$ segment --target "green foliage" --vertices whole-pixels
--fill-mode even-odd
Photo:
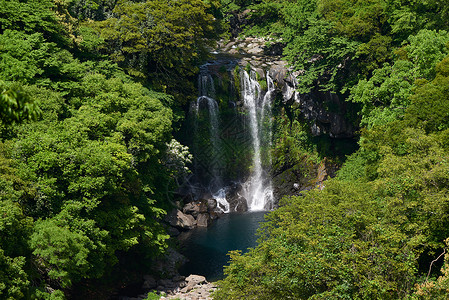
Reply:
[[[217,299],[238,299],[240,295],[256,299],[324,299],[335,298],[386,299],[398,299],[399,295],[410,290],[409,282],[413,280],[416,269],[414,263],[415,255],[405,240],[405,235],[393,224],[387,221],[378,224],[376,220],[385,213],[382,203],[377,202],[371,186],[327,181],[326,187],[322,192],[316,191],[310,192],[304,197],[285,199],[283,207],[269,215],[269,221],[265,225],[260,245],[243,256],[232,254],[232,263],[224,269],[227,277],[221,284]],[[395,259],[399,255],[401,259]]]
[[[313,146],[305,128],[295,119],[291,124],[289,119],[285,116],[281,116],[283,117],[277,122],[276,127],[277,136],[275,138],[275,143],[272,155],[274,159],[273,163],[274,173],[280,172],[283,170],[294,167],[296,172],[301,173],[308,173],[307,162],[311,162],[318,159],[317,157],[313,157],[309,154],[313,153]]]
[[[166,142],[171,129],[171,112],[159,100],[169,100],[163,95],[146,90],[139,84],[125,82],[117,78],[108,79],[100,74],[87,75],[80,83],[76,96],[72,97],[71,116],[61,121],[51,119],[23,127],[19,132],[19,139],[14,142],[14,156],[24,163],[19,166],[29,180],[36,183],[39,191],[37,197],[24,203],[33,216],[50,218],[36,223],[35,232],[32,237],[31,246],[43,267],[49,270],[48,276],[66,287],[82,278],[99,277],[117,261],[116,250],[126,251],[139,244],[150,248],[156,254],[163,250],[166,236],[153,218],[159,217],[161,212],[152,206],[153,201],[149,199],[155,189],[155,177],[145,178],[138,173],[146,174],[149,167],[161,178],[165,174],[162,166],[151,164],[165,155]],[[56,109],[52,106],[45,109]]]
[[[449,41],[449,32],[442,30],[437,32],[434,30],[421,30],[416,35],[408,37],[408,45],[405,46],[405,50],[407,54],[408,59],[413,62],[417,69],[418,74],[418,78],[432,79],[435,75],[435,68],[438,62],[440,62],[449,52],[447,45]]]
[[[0,249],[0,296],[4,299],[10,300],[24,298],[26,290],[30,282],[26,273],[23,269],[25,262],[25,257],[18,257],[12,258],[4,254],[4,250]]]
[[[364,102],[365,121],[370,127],[361,131],[360,149],[348,158],[336,178],[326,181],[322,190],[312,190],[297,197],[283,198],[278,210],[270,213],[260,232],[259,245],[242,256],[239,252],[230,252],[231,262],[225,269],[226,278],[219,283],[220,288],[215,295],[216,299],[429,299],[443,299],[447,297],[446,267],[440,279],[422,282],[432,263],[427,257],[437,257],[445,239],[449,236],[449,195],[447,187],[449,182],[448,121],[447,93],[449,69],[447,57],[437,64],[437,59],[447,50],[437,47],[431,48],[427,67],[420,63],[419,39],[412,38],[395,63],[376,70],[370,80],[360,82],[351,92]],[[436,46],[440,38],[445,39],[445,33],[422,31],[417,36],[434,37]],[[298,139],[291,138],[300,131],[296,130],[283,138],[281,146]],[[276,155],[277,160],[286,159],[291,147],[286,147]],[[386,111],[383,117],[375,111],[378,106]],[[433,80],[419,79],[433,76]],[[400,114],[392,115],[400,107]],[[413,52],[414,56],[406,57]]]
[[[5,81],[0,84],[0,118],[3,126],[8,125],[3,131],[0,158],[0,256],[1,298],[65,299],[60,287],[69,292],[72,285],[83,280],[107,276],[126,252],[145,253],[146,263],[166,249],[168,236],[160,223],[168,203],[165,187],[172,185],[175,177],[186,171],[185,165],[189,158],[185,148],[174,140],[171,144],[174,100],[172,96],[150,90],[122,71],[117,64],[100,55],[101,47],[112,41],[123,42],[108,35],[105,40],[95,29],[102,27],[88,18],[111,23],[120,21],[134,23],[126,14],[136,9],[136,16],[150,17],[149,10],[158,18],[156,28],[149,23],[144,34],[152,35],[143,42],[155,45],[144,51],[139,44],[142,40],[124,45],[127,55],[144,52],[152,55],[152,62],[158,60],[158,73],[176,69],[178,63],[182,63],[191,76],[197,58],[208,43],[205,39],[212,34],[213,19],[202,1],[178,3],[173,7],[164,2],[133,3],[124,1],[30,1],[0,1],[0,78]],[[162,73],[145,74],[157,79]],[[157,72],[147,65],[144,72]],[[175,36],[165,35],[168,27]],[[171,8],[171,15],[166,15],[166,9]],[[32,119],[34,123],[22,123]]]
[[[0,255],[0,297],[3,299],[19,299],[24,297],[27,293],[30,282],[30,277],[27,273],[26,263],[30,253],[28,241],[32,231],[33,224],[32,219],[26,216],[17,201],[26,195],[25,183],[21,179],[14,174],[18,171],[12,165],[13,162],[5,157],[4,148],[2,144],[0,156]]]
[[[46,37],[61,38],[62,28],[53,9],[55,5],[54,1],[48,0],[31,0],[27,1],[11,0],[0,0],[0,34],[2,34],[8,29],[22,31],[29,34],[40,32],[45,34]]]
[[[112,59],[121,64],[131,75],[150,78],[153,85],[163,90],[167,89],[180,92],[179,84],[183,82],[183,78],[194,75],[198,70],[195,65],[206,53],[206,48],[214,34],[215,27],[214,18],[208,11],[208,6],[202,0],[186,1],[119,1],[113,11],[113,17],[101,22],[91,24],[105,41],[103,49],[106,53],[110,54]],[[157,76],[146,76],[150,72]]]
[[[93,236],[94,241],[83,233],[76,225],[72,227],[59,225],[55,219],[51,219],[35,223],[35,232],[32,236],[30,242],[31,247],[34,249],[33,254],[36,255],[42,267],[49,269],[48,275],[51,279],[59,281],[62,287],[69,287],[73,281],[78,281],[83,277],[90,277],[88,273],[93,273],[102,274],[102,268],[98,268],[101,261],[94,260],[88,261],[89,256],[93,251],[104,252],[105,247],[102,241],[101,235]],[[93,224],[86,223],[91,228]]]
[[[345,37],[341,36],[335,36],[332,32],[332,26],[329,22],[322,20],[311,20],[309,28],[303,33],[295,37],[292,43],[288,44],[284,52],[288,60],[295,61],[295,68],[299,70],[307,70],[297,80],[302,83],[299,87],[299,92],[304,93],[309,92],[312,88],[316,86],[317,80],[322,77],[326,79],[323,84],[320,84],[320,88],[324,90],[337,90],[342,86],[340,73],[344,71],[344,64],[355,54],[360,43],[356,41],[352,41]]]
[[[161,298],[161,296],[153,292],[150,292],[146,295],[148,296],[144,299],[147,300],[157,300]]]
[[[386,3],[382,0],[361,1],[343,0],[336,1],[318,0],[317,2],[319,14],[323,15],[325,19],[333,23],[336,30],[341,34],[349,38],[354,38],[363,42],[367,42],[373,36],[377,33],[379,33],[386,20],[385,9]]]
[[[115,0],[68,0],[68,9],[71,15],[80,20],[90,19],[99,21],[106,19],[109,14],[111,14],[114,7],[117,1]]]
[[[27,241],[31,233],[32,225],[32,220],[24,215],[19,205],[8,199],[3,199],[0,203],[0,213],[2,217],[0,220],[0,243],[5,255],[14,257],[15,256],[26,256],[28,253],[28,248]]]
[[[449,108],[449,91],[448,87],[449,81],[449,59],[447,56],[443,61],[438,64],[436,69],[438,73],[434,80],[428,83],[422,82],[418,86],[415,93],[412,97],[412,101],[405,117],[409,124],[422,128],[427,132],[441,131],[449,127],[449,116],[448,112]]]
[[[16,122],[21,122],[27,120],[31,120],[36,119],[40,114],[40,109],[34,102],[31,98],[29,94],[25,92],[21,86],[17,84],[6,84],[0,80],[0,118],[1,122],[5,125],[9,125]]]
[[[408,37],[409,42],[397,53],[400,55],[393,65],[386,64],[381,68],[376,69],[369,80],[361,80],[351,89],[351,93],[348,99],[350,101],[363,104],[360,112],[361,118],[361,125],[370,128],[374,126],[382,125],[393,121],[404,116],[404,112],[409,105],[411,100],[412,91],[416,86],[415,81],[419,79],[431,79],[435,77],[435,68],[438,62],[442,60],[448,53],[447,47],[445,46],[448,41],[449,35],[444,31],[437,32],[428,30],[421,30],[417,35]]]

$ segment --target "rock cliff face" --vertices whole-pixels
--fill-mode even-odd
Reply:
[[[230,41],[220,41],[213,52],[216,56],[201,67],[200,78],[206,78],[211,90],[210,96],[216,101],[217,112],[220,123],[216,136],[220,141],[220,147],[210,147],[209,129],[202,130],[198,136],[192,135],[191,129],[208,122],[207,116],[203,121],[194,117],[185,135],[192,139],[185,142],[190,146],[200,142],[197,147],[191,147],[198,162],[192,180],[187,184],[188,188],[179,199],[178,211],[172,211],[170,223],[174,235],[180,230],[187,230],[198,226],[207,227],[215,217],[224,212],[240,212],[248,210],[246,195],[242,191],[242,183],[247,179],[251,168],[252,140],[248,133],[247,109],[242,98],[241,73],[238,67],[247,71],[250,69],[258,75],[255,77],[262,87],[264,83],[268,86],[267,75],[273,80],[275,88],[270,90],[274,95],[276,105],[281,105],[301,118],[307,124],[312,136],[325,136],[332,139],[351,138],[356,130],[345,117],[347,111],[346,104],[338,95],[327,92],[315,91],[301,95],[297,90],[300,71],[293,71],[279,54],[282,52],[282,42],[266,38],[255,38],[247,37],[234,39]],[[316,174],[316,165],[310,170],[302,171],[303,166],[290,166],[285,169],[275,171],[270,174],[273,184],[273,194],[276,201],[284,195],[294,195],[315,186],[310,184],[311,176],[305,178],[305,174]],[[226,187],[221,198],[226,200],[226,206],[210,193],[216,193],[217,187],[211,188],[210,183],[217,174],[211,171],[211,165],[224,166],[220,171],[220,188]],[[212,205],[208,209],[204,208],[209,201]],[[220,164],[214,164],[214,160],[219,160]],[[262,98],[269,92],[263,91]]]
[[[276,84],[278,93],[282,94],[284,104],[288,105],[295,109],[299,109],[303,118],[310,122],[310,128],[311,134],[315,136],[328,135],[332,138],[348,138],[353,137],[356,129],[345,117],[347,110],[346,103],[337,95],[329,92],[315,91],[305,94],[300,94],[295,90],[298,85],[297,77],[301,71],[294,72],[280,56],[282,49],[282,44],[281,42],[263,38],[252,38],[248,37],[243,39],[236,39],[226,43],[223,41],[218,44],[217,53],[223,53],[236,56],[237,64],[246,68],[248,64],[263,80],[267,73],[272,77]]]

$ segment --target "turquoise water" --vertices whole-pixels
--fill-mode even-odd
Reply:
[[[251,212],[240,214],[228,214],[224,215],[217,220],[209,228],[197,228],[183,234],[180,238],[182,241],[180,252],[190,260],[180,270],[181,275],[197,274],[205,276],[208,281],[215,281],[223,278],[223,266],[228,264],[229,256],[226,254],[231,250],[241,250],[246,253],[248,247],[255,247],[257,238],[256,233],[260,223],[264,220],[264,215],[268,212]]]

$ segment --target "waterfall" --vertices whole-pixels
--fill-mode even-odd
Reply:
[[[261,88],[254,71],[249,73],[243,70],[240,73],[240,89],[244,115],[235,105],[234,98],[228,103],[228,107],[221,112],[218,105],[214,82],[211,71],[206,67],[201,69],[198,79],[198,86],[199,94],[197,100],[192,103],[191,110],[194,116],[193,133],[194,147],[192,147],[195,160],[195,198],[206,197],[213,197],[217,202],[217,208],[225,213],[244,208],[253,211],[269,210],[273,208],[273,191],[268,169],[271,164],[270,151],[272,147],[272,104],[275,93],[275,86],[270,74],[266,74],[266,90]],[[240,166],[232,165],[228,158],[241,153],[245,156],[249,154],[251,159],[248,163],[251,167],[249,176],[243,180],[240,174],[248,167],[245,162]],[[223,86],[221,85],[216,87],[219,93],[223,93]],[[227,169],[231,165],[240,169],[235,170]]]
[[[250,176],[244,186],[245,197],[247,200],[249,210],[253,211],[257,211],[271,208],[273,200],[273,193],[270,179],[265,173],[262,166],[261,141],[270,149],[271,147],[271,107],[272,97],[274,93],[274,84],[268,73],[267,80],[268,90],[263,98],[260,85],[256,79],[256,73],[252,71],[249,75],[246,71],[242,71],[241,79],[242,87],[242,98],[245,106],[248,112],[248,118],[253,150],[253,169]],[[267,126],[269,130],[264,130]]]
[[[220,188],[216,193],[212,195],[215,200],[217,201],[217,207],[224,213],[229,213],[230,211],[230,205],[227,200],[226,197],[226,188]]]
[[[222,153],[222,147],[220,137],[219,107],[217,102],[215,99],[215,93],[214,82],[212,76],[206,72],[202,72],[199,76],[198,81],[199,96],[194,106],[195,114],[198,118],[201,110],[207,110],[208,114],[209,139],[210,147],[211,148],[198,150],[197,155],[199,151],[208,152],[206,162],[202,162],[204,168],[204,163],[207,163],[206,169],[210,178],[208,188],[222,208],[222,211],[226,213],[229,212],[229,205],[226,200],[226,196],[223,189],[222,170],[223,170]],[[199,135],[199,131],[197,122],[195,122],[194,131],[195,136]]]

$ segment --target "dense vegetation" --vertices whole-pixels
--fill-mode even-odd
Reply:
[[[225,27],[227,21],[238,16],[245,19],[241,34],[267,36],[284,47],[284,55],[298,75],[299,91],[323,90],[333,92],[353,105],[358,114],[353,121],[360,126],[359,150],[349,156],[336,177],[327,181],[323,190],[304,191],[303,196],[284,198],[279,209],[271,213],[261,231],[260,244],[246,254],[233,253],[216,299],[446,299],[449,292],[449,107],[449,6],[445,1],[356,0],[223,0],[219,1],[187,0],[0,0],[0,299],[62,299],[73,295],[72,286],[81,285],[91,293],[97,288],[95,279],[109,277],[122,260],[146,266],[166,249],[168,237],[160,221],[170,204],[170,193],[177,177],[185,171],[189,152],[171,136],[179,126],[183,106],[195,95],[193,81],[207,48]],[[280,107],[273,163],[280,168],[290,164],[299,173],[306,158],[321,159],[299,115],[282,113],[292,108]]]
[[[72,294],[71,288],[74,284],[110,275],[121,259],[131,256],[143,266],[165,250],[168,236],[159,221],[170,204],[170,193],[174,180],[182,172],[188,156],[178,142],[171,136],[183,100],[189,99],[190,92],[166,78],[180,78],[189,83],[213,34],[215,23],[208,4],[201,1],[136,1],[70,0],[0,0],[0,124],[1,132],[0,157],[0,299],[59,299]]]
[[[328,180],[323,189],[304,192],[302,196],[284,198],[279,209],[270,213],[260,232],[259,245],[244,255],[237,252],[231,253],[231,262],[225,269],[226,276],[215,299],[447,299],[449,292],[448,270],[449,260],[443,265],[443,253],[447,253],[447,239],[449,235],[449,55],[447,5],[439,1],[388,1],[384,0],[356,1],[348,0],[286,1],[266,0],[262,1],[223,1],[230,14],[245,14],[248,20],[241,34],[270,36],[285,46],[284,54],[299,75],[299,89],[305,93],[313,89],[332,91],[358,107],[357,122],[360,126],[359,150],[349,156],[335,178]],[[298,153],[308,151],[302,136],[293,130],[290,138],[279,139],[276,149],[282,149],[286,141]]]

